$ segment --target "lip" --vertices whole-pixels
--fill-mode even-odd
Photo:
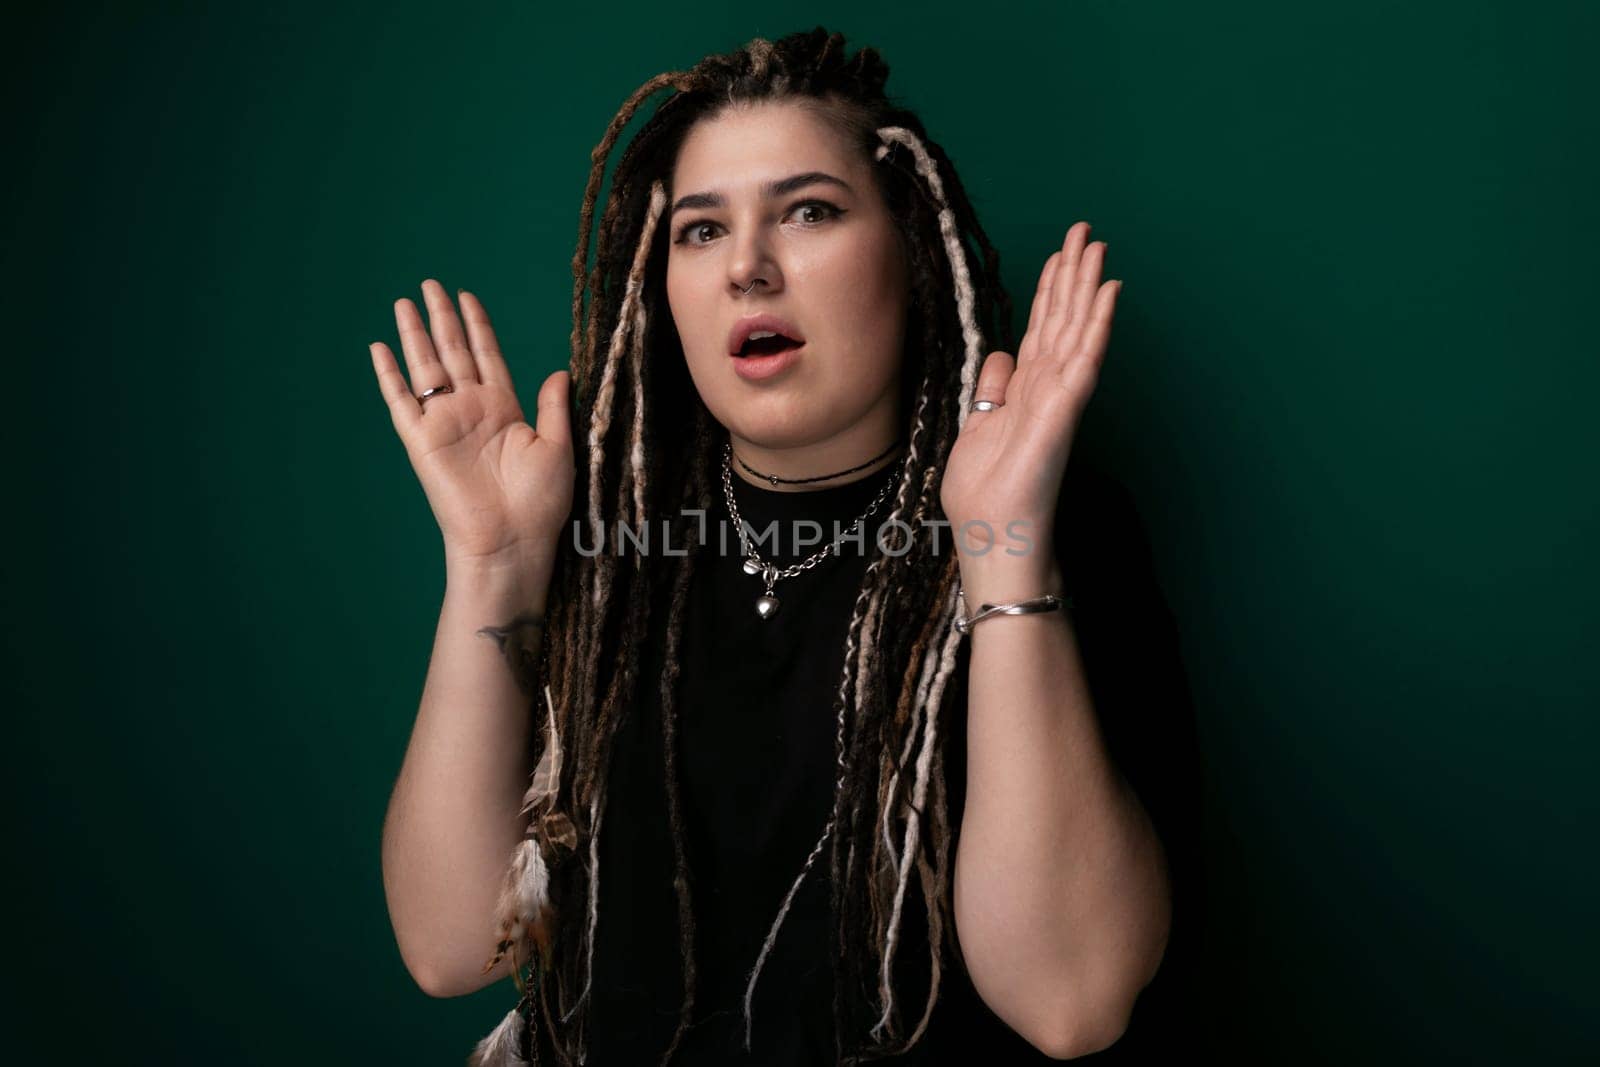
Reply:
[[[728,336],[727,353],[736,359],[738,351],[751,333],[759,331],[772,331],[786,336],[799,342],[803,346],[806,340],[793,325],[776,315],[765,312],[740,319],[734,324]],[[746,359],[752,358],[764,359],[773,357],[742,357]]]
[[[772,377],[781,373],[798,361],[806,346],[803,342],[800,346],[769,355],[758,355],[732,358],[735,372],[742,378],[748,381],[761,381]]]

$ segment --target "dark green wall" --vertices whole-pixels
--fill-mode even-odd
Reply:
[[[1489,3],[1292,5],[1092,2],[1049,5],[606,4],[534,15],[532,5],[146,5],[83,5],[9,26],[6,277],[7,457],[20,505],[7,524],[10,797],[16,850],[9,996],[23,1044],[117,1041],[127,1063],[455,1063],[510,1004],[510,985],[453,1002],[426,999],[402,970],[383,905],[379,827],[421,687],[443,580],[438,533],[375,388],[366,342],[394,337],[390,304],[429,275],[482,294],[525,391],[566,360],[572,244],[589,152],[620,102],[647,76],[746,41],[822,23],[878,48],[966,177],[1024,315],[1039,264],[1078,217],[1110,243],[1108,275],[1127,279],[1108,363],[1079,444],[1126,480],[1146,517],[1193,676],[1208,774],[1210,1044],[1237,1063],[1554,1062],[1600,1055],[1593,1005],[1596,703],[1596,192],[1594,5]]]

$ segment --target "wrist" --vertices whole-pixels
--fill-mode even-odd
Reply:
[[[553,570],[553,562],[520,558],[446,559],[446,596],[467,599],[490,608],[525,610],[543,610]]]
[[[963,596],[969,611],[975,611],[980,603],[1004,603],[1053,594],[1060,597],[1065,595],[1064,575],[1052,552],[1033,557],[1007,558],[1002,554],[997,560],[989,558],[991,554],[984,556],[961,557],[959,570]]]

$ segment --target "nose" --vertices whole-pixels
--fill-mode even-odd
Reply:
[[[757,291],[772,292],[781,288],[781,274],[776,263],[769,254],[764,240],[759,234],[753,233],[748,236],[738,239],[728,265],[728,273],[730,290],[737,290],[737,295],[750,295]]]

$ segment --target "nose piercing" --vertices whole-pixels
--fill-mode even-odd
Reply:
[[[745,288],[742,292],[747,296],[758,282],[763,282],[765,279],[757,279],[753,280],[749,287]]]

